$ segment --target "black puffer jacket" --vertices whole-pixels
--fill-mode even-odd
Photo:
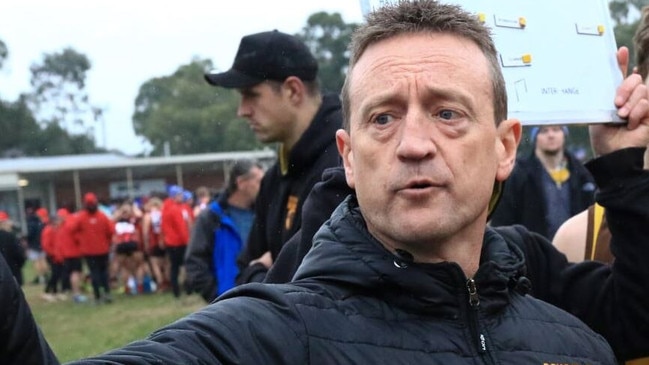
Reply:
[[[132,343],[123,348],[80,363],[143,364],[166,363],[201,364],[421,364],[429,363],[450,364],[531,364],[558,363],[615,364],[612,351],[603,339],[574,317],[548,304],[517,292],[527,286],[521,276],[524,265],[521,252],[491,228],[486,231],[480,268],[473,279],[467,280],[460,267],[454,263],[416,264],[392,255],[370,236],[366,229],[355,199],[350,197],[337,208],[331,219],[316,235],[314,244],[291,284],[252,284],[230,290],[213,304],[153,334],[148,340]]]
[[[54,365],[59,363],[37,325],[21,289],[14,278],[4,258],[0,254],[0,307],[2,320],[0,324],[0,364],[9,365],[22,365],[26,364],[43,365]]]
[[[606,207],[610,228],[614,235],[611,244],[617,258],[614,266],[598,262],[568,263],[566,257],[541,235],[530,232],[521,226],[498,227],[497,231],[505,236],[509,242],[518,246],[525,256],[527,278],[531,281],[532,293],[535,297],[550,303],[575,315],[606,338],[621,361],[649,356],[649,310],[649,245],[643,244],[649,236],[649,190],[649,171],[642,171],[644,148],[628,148],[598,158],[586,164],[600,188],[597,198],[599,203]],[[346,184],[344,170],[340,167],[329,169],[323,176],[323,181],[317,184],[305,204],[304,219],[302,230],[287,243],[267,276],[267,282],[282,283],[291,281],[303,259],[312,246],[312,238],[319,226],[327,220],[333,210],[332,205],[342,201],[345,196],[354,192]]]

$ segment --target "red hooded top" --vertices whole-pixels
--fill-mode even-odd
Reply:
[[[180,204],[169,198],[168,198],[163,202],[161,228],[163,237],[164,237],[164,242],[167,247],[174,247],[187,246],[189,239],[189,231],[188,224],[183,215],[183,210]]]
[[[102,212],[98,210],[92,213],[85,210],[78,212],[74,218],[74,230],[75,238],[79,244],[81,254],[85,256],[102,255],[110,253],[112,239],[114,232],[114,227],[112,221]]]
[[[81,258],[81,253],[79,247],[75,239],[72,230],[74,223],[74,217],[71,215],[66,218],[64,222],[62,223],[56,228],[56,232],[54,236],[56,244],[59,248],[61,254],[64,259],[73,258]]]
[[[63,263],[63,257],[59,245],[57,245],[56,236],[56,228],[50,224],[46,224],[41,233],[41,245],[43,250],[46,254],[52,258],[55,263]]]

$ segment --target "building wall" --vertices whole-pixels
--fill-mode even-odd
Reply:
[[[224,160],[200,162],[194,161],[169,164],[151,163],[153,164],[125,164],[120,167],[109,167],[101,169],[87,164],[85,160],[82,168],[76,172],[71,171],[69,165],[44,158],[42,163],[44,169],[33,169],[33,161],[25,161],[31,172],[18,172],[22,169],[16,167],[13,160],[10,166],[12,171],[0,174],[0,209],[7,210],[21,230],[25,231],[25,220],[24,207],[29,206],[34,208],[46,207],[52,215],[58,208],[65,207],[71,210],[80,208],[82,196],[87,192],[93,192],[102,200],[110,198],[111,184],[125,182],[130,175],[133,181],[140,181],[140,189],[149,188],[157,184],[165,187],[170,184],[177,184],[194,193],[199,186],[206,186],[214,193],[223,189],[226,173],[234,160]],[[263,152],[268,156],[256,158],[266,169],[275,162],[275,154]],[[78,177],[80,197],[75,190],[75,177]],[[18,183],[21,179],[28,182],[27,186],[20,187]],[[50,168],[52,164],[63,168],[52,172]],[[113,186],[113,191],[123,191],[121,186]],[[148,181],[152,184],[141,183],[145,180],[162,180],[163,184],[158,181]]]

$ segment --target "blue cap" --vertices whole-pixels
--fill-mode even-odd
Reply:
[[[184,192],[183,190],[183,197],[184,201],[187,201],[193,198],[193,194],[189,191],[185,190]]]
[[[177,185],[169,185],[167,189],[168,196],[171,197],[175,197],[179,195],[184,193],[184,189],[181,187]]]

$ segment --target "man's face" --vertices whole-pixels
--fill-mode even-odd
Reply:
[[[252,130],[255,134],[257,139],[264,143],[280,142],[284,141],[292,128],[292,121],[288,112],[290,106],[283,91],[274,89],[269,82],[263,82],[252,87],[239,90],[241,96],[241,100],[238,108],[237,115],[247,119]]]
[[[251,204],[254,202],[259,192],[260,188],[261,181],[264,175],[264,171],[256,166],[251,169],[251,171],[247,175],[239,177],[238,185],[238,189],[245,193],[250,200]]]
[[[350,133],[341,130],[337,132],[337,143],[344,162],[348,184],[355,189],[360,207],[370,232],[383,243],[395,247],[408,247],[414,251],[430,249],[432,245],[460,238],[469,230],[481,237],[486,223],[487,208],[495,179],[502,180],[509,174],[512,163],[503,161],[507,156],[493,117],[494,113],[491,79],[486,59],[476,45],[466,39],[444,34],[401,35],[369,46],[351,71],[350,98]]]
[[[540,128],[537,134],[536,139],[536,149],[541,152],[545,154],[556,154],[562,151],[564,147],[565,139],[564,131],[561,126],[545,126]]]

